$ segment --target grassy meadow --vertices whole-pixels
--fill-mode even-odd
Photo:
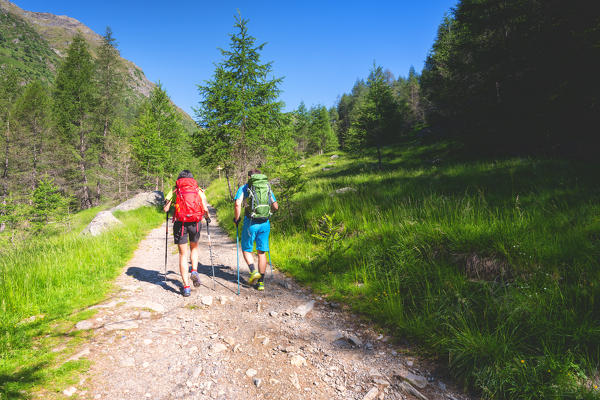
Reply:
[[[141,240],[149,230],[159,225],[163,220],[164,214],[152,208],[145,207],[126,213],[115,213],[124,225],[96,237],[83,237],[79,233],[100,209],[92,209],[76,214],[70,222],[71,230],[67,232],[56,229],[46,231],[45,235],[36,237],[0,253],[0,376],[0,399],[12,399],[29,398],[32,392],[43,390],[46,398],[64,388],[67,384],[80,381],[76,374],[87,366],[85,360],[64,362],[89,334],[85,332],[73,332],[72,328],[77,321],[90,317],[94,313],[84,309],[105,298],[112,286],[111,282],[120,272]]]
[[[330,159],[331,153],[301,161],[305,187],[289,201],[280,197],[281,210],[273,219],[271,242],[273,263],[280,269],[330,298],[346,302],[399,339],[407,338],[448,367],[450,375],[465,387],[491,399],[600,399],[598,369],[600,356],[600,165],[566,160],[523,158],[466,161],[453,145],[446,143],[427,145],[412,143],[385,150],[383,170],[378,170],[375,156],[353,157],[338,151],[339,159]],[[206,190],[210,201],[218,209],[221,223],[235,236],[225,181],[216,181]],[[338,188],[353,188],[336,195]]]

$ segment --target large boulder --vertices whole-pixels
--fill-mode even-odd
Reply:
[[[123,224],[111,213],[116,210],[121,211],[128,211],[147,206],[162,206],[164,202],[164,196],[162,192],[158,191],[141,193],[130,199],[107,211],[101,211],[96,216],[82,232],[83,235],[87,235],[96,236],[116,225]]]
[[[122,224],[112,213],[111,211],[100,211],[95,217],[86,228],[82,231],[82,235],[87,235],[96,236],[116,225]]]
[[[109,211],[128,211],[136,209],[141,207],[148,206],[162,206],[164,202],[164,194],[160,191],[155,191],[149,192],[140,193],[134,197],[118,205]]]

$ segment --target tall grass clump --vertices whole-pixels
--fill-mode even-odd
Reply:
[[[374,156],[352,157],[340,152],[332,170],[322,170],[331,161],[328,154],[303,160],[305,177],[309,183],[292,200],[293,214],[282,211],[274,217],[271,241],[274,263],[297,279],[332,298],[346,302],[399,337],[412,339],[449,366],[450,374],[463,385],[490,399],[598,398],[600,351],[600,230],[600,164],[542,158],[469,159],[448,142],[431,145],[414,143],[387,149],[381,171]],[[214,182],[207,192],[231,232],[231,208],[223,182]],[[335,190],[350,187],[341,194]]]
[[[84,361],[59,363],[85,334],[70,331],[74,322],[91,314],[85,308],[103,299],[111,287],[111,281],[117,276],[147,232],[161,223],[163,214],[152,208],[145,207],[126,213],[116,213],[123,225],[96,237],[82,236],[79,232],[94,217],[92,212],[84,212],[72,221],[73,230],[69,233],[56,232],[52,235],[32,237],[27,241],[2,252],[0,260],[0,377],[0,398],[27,398],[32,390],[58,388],[74,376],[71,372],[85,365]],[[66,351],[51,351],[62,343],[68,343]]]

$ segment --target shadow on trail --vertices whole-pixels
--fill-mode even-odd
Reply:
[[[235,292],[237,289],[237,269],[232,269],[222,264],[214,265],[216,283],[226,288]],[[212,277],[212,267],[209,265],[204,265],[198,262],[198,267],[197,269],[198,273],[205,277],[201,280],[201,284],[211,289],[213,288]],[[249,286],[245,278],[240,271],[240,287],[248,288]],[[231,285],[226,285],[217,280],[219,279],[233,284]]]
[[[129,267],[126,272],[126,275],[130,276],[140,281],[151,283],[160,286],[164,289],[180,295],[181,288],[183,287],[181,282],[179,279],[175,279],[167,278],[165,283],[165,278],[163,274],[158,271],[145,269],[138,267]],[[173,284],[178,287],[176,289],[167,284],[169,283]],[[172,271],[167,271],[167,275],[175,272]]]

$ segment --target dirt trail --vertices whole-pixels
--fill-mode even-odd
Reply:
[[[240,296],[236,295],[236,246],[214,222],[210,227],[217,284],[213,292],[206,228],[200,240],[202,286],[192,289],[192,297],[181,297],[176,250],[170,236],[167,282],[163,282],[165,231],[163,226],[152,231],[142,242],[116,283],[120,289],[113,298],[98,306],[98,312],[92,319],[80,322],[78,328],[95,330],[92,339],[74,358],[86,357],[92,361],[91,369],[67,394],[73,393],[83,399],[411,399],[418,398],[459,400],[467,397],[445,385],[429,363],[410,356],[408,348],[395,345],[338,305],[315,296],[278,272],[267,276],[265,291],[261,293],[242,283]],[[248,270],[240,256],[242,282],[248,278]],[[299,305],[309,309],[314,306],[304,317]]]

